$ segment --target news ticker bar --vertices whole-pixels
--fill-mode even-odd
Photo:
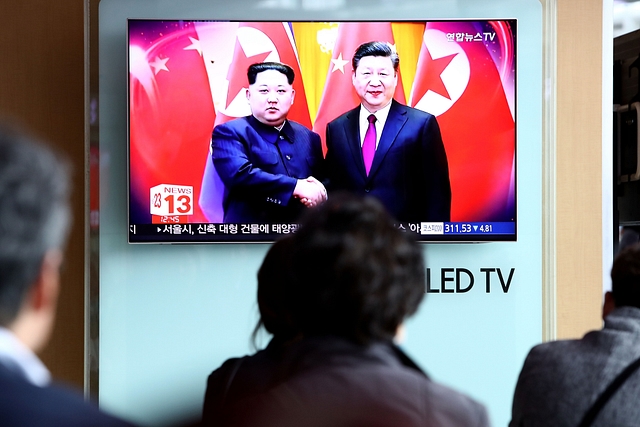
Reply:
[[[247,224],[225,223],[180,223],[166,224],[129,224],[129,232],[132,235],[189,235],[193,236],[200,235],[248,235],[277,235],[293,233],[298,229],[298,224]],[[397,223],[398,229],[426,236],[449,235],[512,235],[516,233],[515,222],[422,222],[418,223]]]
[[[422,235],[448,235],[473,234],[477,235],[486,234],[515,234],[515,222],[427,222],[421,222],[418,233]]]

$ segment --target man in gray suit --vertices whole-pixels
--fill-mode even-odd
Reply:
[[[587,333],[582,339],[551,342],[535,346],[527,356],[516,387],[512,409],[511,427],[522,426],[577,426],[594,402],[621,372],[640,356],[640,244],[625,248],[616,258],[611,271],[612,292],[606,292],[603,310],[603,318],[605,322],[603,329]],[[640,371],[630,376],[605,404],[593,422],[592,426],[640,426]]]

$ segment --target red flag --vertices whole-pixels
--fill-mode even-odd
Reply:
[[[243,117],[251,114],[246,98],[245,92],[248,87],[247,70],[249,65],[259,62],[282,62],[292,67],[296,76],[292,87],[296,91],[294,103],[287,117],[310,128],[311,124],[297,52],[289,22],[244,22],[238,23],[214,22],[212,23],[199,23],[197,28],[200,35],[207,68],[217,113],[216,125],[238,117]]]
[[[310,128],[311,122],[294,39],[289,22],[244,22],[240,23],[218,22],[196,23],[203,50],[213,98],[217,113],[215,124],[223,123],[238,117],[243,117],[251,114],[246,98],[246,89],[248,88],[247,71],[248,66],[257,62],[282,62],[292,67],[296,76],[293,85],[295,92],[295,101],[289,112],[288,118]],[[222,222],[222,201],[224,185],[220,179],[209,156],[202,182],[203,191],[200,200],[200,204],[211,222]]]
[[[289,112],[288,118],[299,123],[308,128],[311,128],[311,122],[307,100],[296,46],[291,27],[290,22],[274,23],[263,22],[261,23],[255,23],[245,24],[261,31],[269,37],[276,47],[279,55],[279,61],[292,67],[296,76],[293,85],[295,92],[295,100]]]
[[[416,76],[411,93],[410,105],[436,115],[440,126],[449,162],[452,197],[451,221],[504,221],[513,220],[515,215],[515,187],[513,170],[515,162],[515,123],[512,109],[514,97],[513,64],[513,36],[508,26],[502,23],[497,26],[489,22],[431,22],[426,25]]]
[[[131,221],[135,223],[151,223],[149,189],[160,184],[193,186],[193,215],[189,217],[189,222],[206,222],[205,216],[195,202],[200,193],[201,180],[205,165],[211,131],[215,118],[211,95],[197,35],[192,23],[179,21],[130,21],[130,184],[130,209]]]
[[[357,47],[365,42],[376,41],[382,41],[395,45],[391,24],[383,22],[353,23],[339,23],[338,33],[333,50],[332,58],[318,112],[313,129],[321,136],[323,143],[323,149],[326,153],[325,136],[325,131],[327,123],[344,113],[354,108],[360,104],[360,100],[353,87],[352,80],[352,71],[351,61]],[[401,78],[398,74],[398,82],[394,97],[398,102],[405,103],[405,97]]]
[[[215,122],[209,130],[209,145],[214,124],[219,124],[234,118],[228,114],[236,113],[238,117],[248,114],[248,104],[240,98],[236,103],[233,98],[227,102],[229,87],[228,81],[230,66],[233,62],[234,49],[236,44],[236,33],[239,23],[223,22],[196,22],[195,25],[202,50],[204,63],[207,72],[211,96],[217,112]],[[199,205],[208,221],[212,223],[223,223],[223,205],[224,185],[213,165],[210,149],[206,154],[204,174],[201,179],[201,191],[199,199]],[[220,112],[231,111],[226,114]]]

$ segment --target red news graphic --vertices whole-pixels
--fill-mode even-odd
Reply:
[[[161,184],[150,188],[150,205],[149,207],[153,225],[155,224],[189,223],[188,216],[193,215],[193,186],[186,186],[166,184]]]

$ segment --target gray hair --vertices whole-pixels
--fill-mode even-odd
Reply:
[[[69,200],[70,192],[70,174],[68,162],[50,147],[24,133],[0,124],[0,325],[8,326],[16,317],[28,290],[39,273],[44,256],[50,249],[62,249],[66,241],[71,220]]]

